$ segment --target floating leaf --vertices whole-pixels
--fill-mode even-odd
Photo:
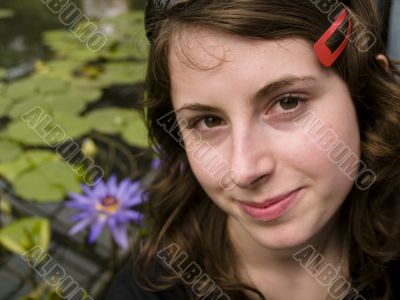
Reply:
[[[8,125],[4,131],[3,137],[16,141],[25,145],[42,146],[47,146],[46,139],[42,137],[41,133],[42,131],[39,126],[37,128],[33,128],[29,127],[27,123],[26,123],[21,120],[16,120],[8,124]]]
[[[48,219],[35,217],[30,217],[17,220],[0,229],[0,243],[3,247],[16,254],[20,255],[38,246],[45,251],[49,250],[48,249],[50,238],[50,223]]]
[[[10,111],[10,107],[13,102],[13,99],[3,95],[0,95],[0,116],[6,115]]]
[[[16,143],[9,140],[6,140],[0,139],[0,163],[6,161],[12,160],[19,156],[22,152],[21,147]]]
[[[16,14],[15,13],[13,10],[9,9],[0,9],[0,20],[3,19],[12,17]]]
[[[50,161],[40,165],[36,168],[23,174],[14,181],[14,190],[17,195],[27,200],[43,202],[49,202],[60,201],[65,198],[68,192],[80,192],[80,187],[79,182],[73,168],[64,161]]]
[[[60,159],[58,155],[54,153],[49,151],[39,150],[31,150],[23,153],[15,159],[10,161],[0,163],[0,176],[6,178],[9,182],[13,183],[20,175],[27,171],[32,169],[45,162],[52,161],[59,161]]]
[[[24,114],[26,121],[22,119],[17,119],[10,123],[4,131],[4,135],[8,138],[26,145],[43,146],[41,145],[51,146],[58,144],[68,138],[78,138],[89,132],[91,128],[90,125],[86,119],[76,115],[66,112],[55,111],[53,115],[41,110],[44,106],[37,107],[37,114],[35,114],[35,107]],[[32,117],[28,116],[32,113]],[[23,110],[17,112],[21,113]]]
[[[149,43],[146,37],[143,25],[144,14],[143,11],[135,11],[102,20],[98,23],[100,30],[107,32],[107,28],[111,28],[113,29],[112,33],[108,35],[109,39],[107,46],[103,48],[100,55],[108,59],[121,59],[129,57],[146,59],[147,56]]]
[[[67,112],[66,113],[59,111],[54,111],[54,119],[53,126],[58,126],[64,130],[66,134],[66,136],[75,139],[79,138],[85,134],[87,134],[91,129],[90,123],[84,118]],[[57,141],[58,142],[61,140]]]
[[[20,98],[16,104],[12,106],[8,114],[8,116],[14,119],[19,119],[25,114],[31,111],[35,108],[38,107],[42,110],[48,113],[50,112],[49,103],[54,99],[50,96],[30,95],[32,96]]]
[[[24,97],[31,96],[37,92],[37,89],[36,82],[32,81],[31,78],[27,78],[29,79],[22,79],[9,84],[7,90],[5,91],[5,95],[13,99],[16,99]]]
[[[97,89],[70,89],[66,93],[54,96],[52,100],[49,104],[50,109],[54,112],[63,112],[71,114],[78,114],[84,110],[89,102],[92,102],[96,100],[101,96],[102,92]]]
[[[81,62],[69,59],[64,59],[66,60],[57,60],[51,61],[47,63],[47,68],[48,66],[49,70],[48,76],[53,76],[68,81],[74,80],[73,75],[74,71],[81,65]]]
[[[45,75],[37,75],[30,79],[34,81],[36,85],[38,92],[42,94],[56,93],[60,93],[66,91],[68,87],[68,85],[66,81],[49,76]]]
[[[121,133],[129,123],[140,117],[139,113],[133,110],[118,108],[102,108],[89,113],[86,117],[88,121],[92,128],[102,133],[108,134],[112,134]]]
[[[109,63],[105,65],[105,69],[104,73],[97,78],[97,83],[98,81],[101,86],[105,87],[113,84],[120,83],[122,84],[125,83],[127,84],[137,82],[144,82],[145,78],[147,66],[145,63],[129,63],[126,62],[122,63]]]
[[[80,39],[73,34],[75,33],[65,30],[52,30],[44,32],[43,37],[44,43],[53,49],[60,57],[73,60],[80,63],[97,58],[97,53],[89,50],[86,45],[87,40],[83,39],[81,43]]]
[[[143,120],[139,118],[135,118],[137,119],[132,119],[122,132],[122,138],[129,144],[135,146],[144,148],[148,148],[149,146],[147,129]]]
[[[7,74],[7,70],[3,68],[0,68],[0,80],[5,78]]]

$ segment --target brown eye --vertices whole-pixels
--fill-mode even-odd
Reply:
[[[212,127],[219,126],[221,123],[221,119],[213,116],[209,116],[204,118],[204,124],[208,127]]]
[[[279,102],[281,107],[285,110],[290,110],[294,109],[298,106],[300,99],[299,97],[287,96],[286,97],[280,100]]]

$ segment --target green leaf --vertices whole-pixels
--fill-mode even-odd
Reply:
[[[15,119],[19,119],[22,117],[21,116],[37,107],[39,107],[44,111],[48,113],[50,112],[50,110],[49,105],[53,98],[50,96],[48,96],[32,95],[32,96],[20,98],[16,104],[12,106],[8,114],[9,117]]]
[[[13,99],[9,97],[2,95],[0,95],[0,116],[1,116],[5,115],[9,113],[11,104],[13,103]]]
[[[67,112],[55,111],[54,114],[54,120],[52,124],[54,126],[60,126],[65,132],[68,137],[75,139],[79,138],[85,134],[87,134],[91,129],[90,123],[84,118]]]
[[[3,247],[16,254],[20,255],[28,251],[37,246],[39,246],[44,250],[42,251],[47,251],[48,249],[50,238],[50,223],[48,219],[35,217],[25,218],[15,221],[0,229],[0,243]]]
[[[112,84],[121,83],[121,84],[125,83],[127,84],[137,82],[144,82],[147,68],[147,63],[130,63],[124,62],[122,63],[111,63],[105,64],[105,69],[104,73],[97,78],[97,82],[104,87],[112,85]]]
[[[57,77],[67,81],[71,82],[71,80],[74,80],[73,75],[74,71],[81,65],[81,62],[69,59],[61,60],[57,60],[51,61],[47,63],[47,67],[49,68],[49,73],[46,75],[50,76]],[[71,86],[70,89],[72,88]]]
[[[26,123],[21,120],[16,120],[8,124],[8,125],[4,131],[4,137],[21,143],[26,145],[41,146],[47,146],[46,140],[37,133],[34,128],[29,127],[27,123]]]
[[[13,10],[9,9],[0,9],[0,20],[3,19],[12,17],[16,14],[15,13]]]
[[[45,162],[52,161],[59,161],[60,159],[58,155],[54,153],[49,151],[39,150],[32,150],[22,153],[18,158],[11,161],[0,163],[0,176],[6,178],[9,182],[13,183],[20,175],[27,171],[35,168],[41,164]]]
[[[147,129],[143,120],[139,118],[138,118],[131,120],[127,126],[123,129],[122,133],[122,137],[128,144],[139,147],[143,148],[147,148],[149,147],[148,138],[148,134]]]
[[[99,27],[110,27],[114,29],[112,33],[109,36],[109,41],[100,54],[108,59],[120,59],[130,57],[140,58],[146,59],[147,56],[149,43],[146,37],[143,25],[144,13],[143,11],[136,10],[136,11],[114,17],[104,19],[99,22]]]
[[[29,201],[48,202],[57,202],[63,200],[69,192],[79,192],[80,188],[79,181],[72,167],[65,162],[61,161],[51,161],[42,164],[36,168],[23,174],[14,181],[14,190],[17,195]]]
[[[78,114],[83,111],[86,107],[88,103],[95,101],[101,96],[102,92],[97,89],[69,89],[66,93],[54,96],[52,100],[49,104],[50,109],[54,112],[62,112],[72,114]]]
[[[4,135],[8,138],[26,145],[41,146],[49,146],[56,145],[68,138],[78,138],[89,132],[91,128],[90,125],[86,119],[70,113],[57,111],[52,116],[45,111],[41,111],[40,108],[44,108],[44,106],[40,106],[38,110],[38,114],[32,117],[32,119],[26,121],[16,119],[8,125],[4,131]],[[32,110],[25,110],[21,109],[15,112],[15,115],[20,114],[24,114]]]
[[[12,160],[22,154],[22,151],[20,146],[16,143],[9,140],[6,140],[0,139],[0,163],[6,161]]]
[[[3,68],[0,68],[0,80],[5,78],[5,77],[7,73],[7,69]]]
[[[17,99],[25,97],[31,98],[33,94],[34,95],[40,94],[61,93],[68,88],[68,83],[63,80],[44,75],[34,75],[28,78],[20,80],[10,84],[5,93],[9,97],[13,99]]]
[[[114,134],[121,133],[129,123],[140,117],[139,113],[133,110],[120,108],[103,108],[90,112],[86,117],[88,121],[92,128],[102,133],[109,134]]]
[[[56,78],[50,76],[42,75],[37,75],[30,79],[34,81],[39,92],[39,93],[44,94],[60,93],[64,92],[68,89],[68,85],[66,81]]]
[[[37,89],[36,82],[32,81],[30,77],[26,79],[22,79],[9,84],[7,90],[5,91],[5,95],[13,99],[16,99],[24,97],[31,96],[37,92]]]

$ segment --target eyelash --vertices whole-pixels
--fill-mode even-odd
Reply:
[[[281,115],[285,117],[289,117],[294,114],[297,114],[300,109],[301,111],[301,107],[299,109],[299,106],[304,106],[304,104],[307,100],[304,96],[292,94],[288,94],[281,97],[275,101],[273,102],[272,107],[284,100],[287,99],[293,100],[294,99],[299,101],[298,107],[295,108],[287,112],[280,113],[279,115]],[[210,117],[219,118],[214,115],[202,115],[189,120],[188,123],[188,128],[191,129],[197,126],[199,122],[204,120]],[[213,130],[213,128],[209,128],[206,130]]]

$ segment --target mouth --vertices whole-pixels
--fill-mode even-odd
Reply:
[[[298,196],[303,188],[299,188],[290,192],[265,200],[261,202],[248,202],[238,201],[241,208],[245,213],[254,219],[264,221],[270,221],[278,218],[287,212],[291,206],[295,203],[298,198]]]

